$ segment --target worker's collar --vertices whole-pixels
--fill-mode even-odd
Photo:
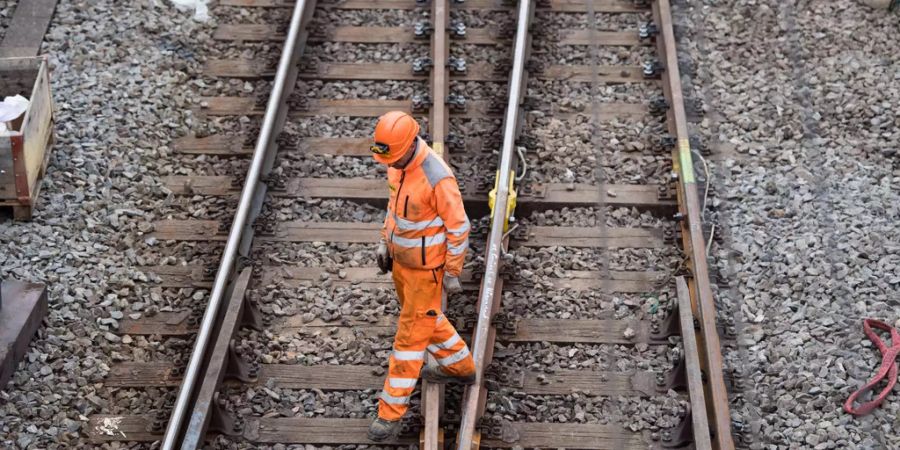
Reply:
[[[416,168],[420,166],[428,154],[428,149],[423,140],[416,136],[416,143],[415,154],[406,166],[401,169],[397,169],[407,172]]]

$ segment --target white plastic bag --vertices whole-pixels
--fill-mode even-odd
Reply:
[[[20,95],[16,95],[11,97],[6,97],[2,103],[0,103],[0,122],[9,122],[19,117],[27,110],[30,103],[28,99]]]
[[[192,9],[194,10],[193,20],[200,22],[205,22],[209,20],[209,16],[207,4],[209,0],[170,0],[179,11],[188,11]]]

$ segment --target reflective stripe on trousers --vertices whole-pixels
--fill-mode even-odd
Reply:
[[[388,420],[399,420],[406,412],[423,364],[426,350],[439,361],[444,361],[442,367],[448,374],[468,375],[474,372],[475,366],[467,346],[441,312],[441,297],[443,269],[427,270],[406,269],[398,264],[393,265],[393,276],[401,308],[393,350],[389,358],[389,369],[379,399],[379,417]]]

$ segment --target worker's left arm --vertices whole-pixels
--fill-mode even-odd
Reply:
[[[449,276],[460,277],[468,245],[468,239],[470,224],[465,211],[460,191],[456,179],[452,177],[447,177],[438,182],[434,188],[435,193],[436,209],[443,222],[446,229],[446,238],[447,252],[445,260],[445,271]]]

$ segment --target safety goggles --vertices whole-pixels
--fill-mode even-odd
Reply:
[[[387,155],[390,151],[389,146],[386,144],[376,142],[370,146],[370,150],[375,154],[382,155]]]

